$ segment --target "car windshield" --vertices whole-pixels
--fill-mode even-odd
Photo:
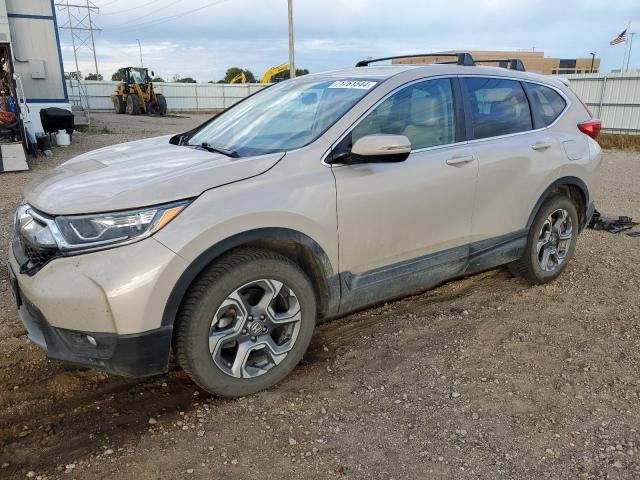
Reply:
[[[297,80],[286,81],[265,89],[220,115],[197,131],[188,140],[188,144],[209,147],[233,152],[235,156],[244,157],[291,150],[307,145],[322,134],[359,100],[376,86],[380,81],[367,79],[319,80],[301,78]]]

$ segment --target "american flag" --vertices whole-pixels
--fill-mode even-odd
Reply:
[[[609,44],[612,45],[616,45],[618,44],[626,41],[626,35],[627,29],[626,29],[623,31],[616,37],[612,40],[611,40]]]

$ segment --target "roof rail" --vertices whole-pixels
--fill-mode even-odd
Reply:
[[[475,63],[472,57],[469,53],[463,52],[465,53],[437,53],[421,54],[403,55],[386,57],[373,59],[369,59],[358,61],[355,66],[358,67],[364,67],[372,63],[389,60],[410,58],[427,57],[456,57],[458,61],[450,62],[442,62],[466,66],[474,66]]]
[[[520,71],[526,71],[523,63],[521,59],[515,58],[508,59],[480,59],[476,60],[479,64],[486,63],[508,63],[508,69]]]

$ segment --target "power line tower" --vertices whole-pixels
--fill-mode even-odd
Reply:
[[[70,31],[70,35],[73,48],[76,72],[79,72],[78,59],[78,53],[82,48],[87,48],[93,55],[96,77],[99,73],[95,47],[94,32],[102,31],[94,24],[93,15],[99,14],[99,9],[91,0],[72,0],[73,4],[68,0],[60,0],[57,4],[59,15],[63,22],[59,28]]]

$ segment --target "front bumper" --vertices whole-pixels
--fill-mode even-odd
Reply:
[[[146,376],[167,372],[171,343],[172,325],[162,325],[162,317],[167,300],[175,283],[186,267],[185,261],[155,240],[151,238],[136,243],[108,250],[80,255],[54,258],[33,275],[21,273],[19,261],[14,251],[10,250],[8,266],[13,289],[16,295],[20,317],[31,339],[47,350],[49,358],[129,376]]]
[[[36,306],[18,292],[19,315],[29,337],[33,342],[46,349],[48,358],[86,367],[96,368],[120,375],[138,377],[150,376],[167,372],[172,333],[172,327],[168,326],[137,334],[120,335],[109,333],[100,333],[61,329],[51,326]]]

